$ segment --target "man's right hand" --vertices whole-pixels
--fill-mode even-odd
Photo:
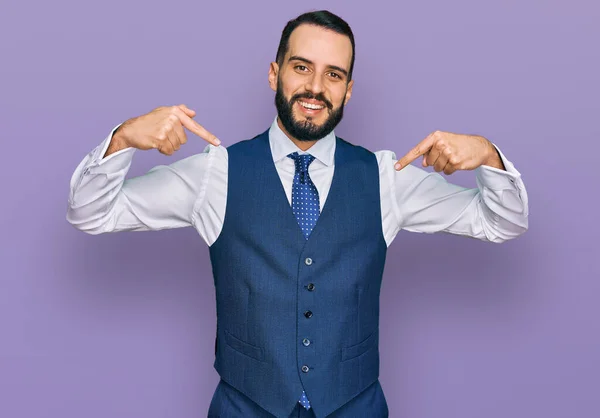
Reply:
[[[166,155],[171,155],[187,142],[186,134],[183,128],[187,129],[213,145],[217,146],[221,143],[216,137],[202,126],[192,119],[197,113],[183,104],[177,106],[159,107],[144,115],[127,120],[115,131],[109,147],[104,157],[123,149],[131,147],[142,150],[156,149]]]

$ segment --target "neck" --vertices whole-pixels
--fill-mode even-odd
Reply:
[[[277,123],[280,128],[285,134],[297,147],[303,151],[306,151],[312,147],[317,141],[301,141],[292,136],[285,128],[282,123],[279,117],[277,119]]]

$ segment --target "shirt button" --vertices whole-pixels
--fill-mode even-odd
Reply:
[[[314,261],[310,258],[306,258],[305,260],[305,264],[307,265],[311,265],[313,262]]]
[[[315,287],[315,286],[313,283],[309,283],[307,287],[307,288],[309,291],[313,291]]]
[[[301,369],[303,371],[301,372],[308,373],[309,369],[310,368],[306,365],[303,365]]]
[[[313,313],[309,310],[305,312],[304,315],[307,319],[308,318],[312,317]]]
[[[303,342],[302,340],[304,346],[309,346],[311,342],[310,341],[309,339],[305,338],[304,337]]]

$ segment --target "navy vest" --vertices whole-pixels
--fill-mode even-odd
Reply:
[[[336,137],[335,166],[331,187],[318,221],[307,241],[302,234],[287,198],[272,157],[268,131],[252,139],[239,142],[228,147],[228,186],[226,212],[222,231],[210,250],[216,292],[217,330],[214,367],[222,379],[243,393],[268,412],[278,417],[289,417],[304,389],[317,418],[322,418],[336,410],[379,378],[379,295],[387,248],[382,230],[378,163],[372,152]]]

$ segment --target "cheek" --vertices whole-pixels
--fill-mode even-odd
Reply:
[[[288,99],[292,97],[295,94],[303,90],[304,85],[303,81],[301,77],[295,77],[293,73],[291,75],[285,76],[280,80],[283,92]]]
[[[342,105],[345,100],[346,96],[346,88],[343,86],[336,86],[330,90],[331,98],[332,102],[336,108]]]

